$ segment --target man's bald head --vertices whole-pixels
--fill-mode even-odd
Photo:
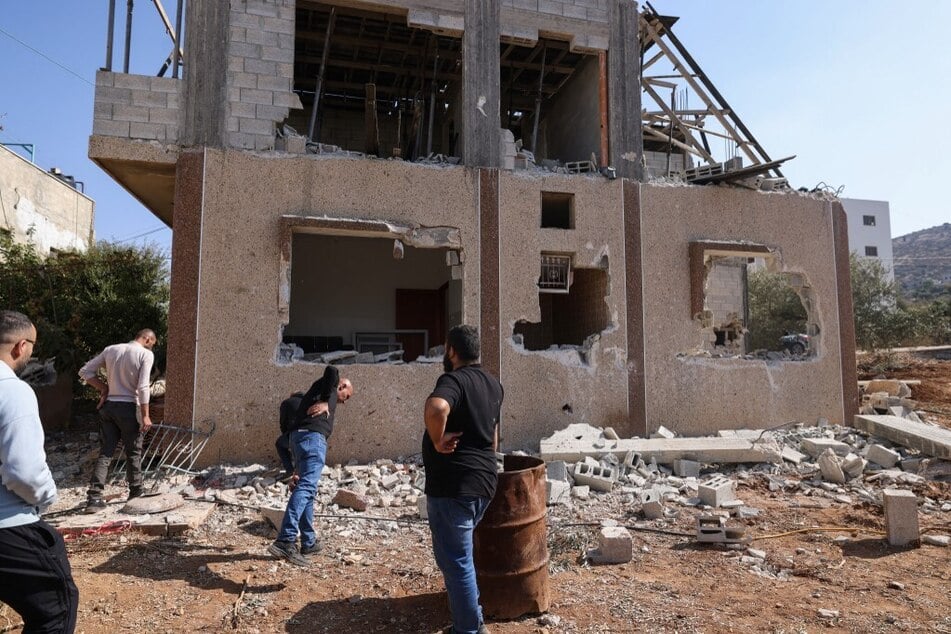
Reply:
[[[337,390],[338,402],[343,403],[347,401],[354,393],[352,382],[347,378],[341,378],[338,384]]]

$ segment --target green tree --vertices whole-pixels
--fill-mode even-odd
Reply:
[[[850,256],[850,267],[856,340],[859,348],[869,351],[893,347],[905,343],[915,343],[922,331],[923,321],[920,313],[899,300],[896,283],[890,280],[883,264],[878,259],[860,258],[853,253]]]
[[[101,242],[82,252],[71,251],[54,253],[44,260],[32,244],[15,244],[10,235],[0,232],[0,307],[22,311],[33,320],[38,330],[38,342],[34,355],[39,358],[55,357],[60,372],[73,372],[83,363],[108,345],[130,340],[140,328],[153,328],[160,339],[156,350],[156,368],[164,367],[164,351],[169,293],[168,274],[164,256],[155,248],[124,246]]]
[[[778,349],[781,336],[787,332],[804,333],[806,328],[807,314],[798,295],[787,282],[783,273],[772,273],[762,268],[748,272],[749,344],[751,349]]]

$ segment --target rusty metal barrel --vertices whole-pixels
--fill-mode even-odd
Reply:
[[[506,455],[495,495],[474,533],[474,560],[483,611],[489,617],[504,619],[516,618],[524,614],[546,612],[550,604],[547,537],[547,508],[546,469],[544,461],[530,456]]]

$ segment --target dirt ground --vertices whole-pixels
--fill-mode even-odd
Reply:
[[[591,501],[549,510],[551,608],[548,615],[488,623],[491,633],[585,632],[887,632],[900,631],[951,632],[951,547],[894,548],[882,539],[882,508],[852,498],[845,503],[800,486],[771,491],[768,468],[753,468],[740,474],[737,496],[760,514],[741,520],[754,540],[750,546],[766,552],[765,563],[752,566],[746,550],[699,544],[694,540],[696,509],[680,508],[676,517],[645,523],[622,493],[592,495]],[[80,591],[79,632],[391,632],[432,633],[449,624],[442,580],[432,558],[427,526],[406,509],[373,508],[366,512],[380,520],[318,518],[324,551],[314,557],[312,569],[299,569],[272,558],[264,551],[276,532],[252,509],[221,505],[203,525],[179,539],[159,539],[129,532],[74,539],[68,545],[75,578]],[[923,380],[913,396],[922,408],[948,414],[927,416],[951,428],[951,362],[908,359],[885,374]],[[593,566],[583,562],[586,549],[595,546],[599,522],[609,518],[633,529],[634,559],[623,565]],[[925,482],[910,487],[917,493],[951,509],[951,483]],[[951,510],[920,513],[921,531],[951,534]],[[18,616],[7,609],[0,614],[0,631],[17,630]]]

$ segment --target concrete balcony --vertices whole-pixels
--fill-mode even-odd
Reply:
[[[89,147],[89,156],[135,197],[167,224],[171,226],[176,162],[178,157],[182,115],[181,105],[184,82],[179,79],[98,71],[96,81],[93,129]]]

